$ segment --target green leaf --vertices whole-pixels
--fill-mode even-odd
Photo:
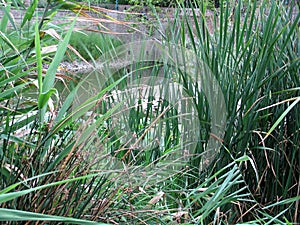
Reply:
[[[104,225],[104,223],[99,223],[85,220],[77,219],[69,217],[56,216],[44,214],[18,210],[12,209],[0,208],[0,221],[50,221],[57,221],[74,224],[81,224],[85,225],[94,224]]]
[[[13,18],[11,17],[10,8],[11,7],[7,7],[3,8],[4,15],[6,16],[6,17],[10,22],[14,29],[15,30],[17,31],[18,30],[15,23]]]
[[[0,139],[8,140],[8,141],[17,143],[21,145],[25,144],[26,145],[30,147],[35,148],[36,146],[36,145],[30,142],[26,141],[25,140],[13,135],[9,135],[5,134],[1,133],[3,134],[0,134]]]
[[[7,35],[1,31],[0,32],[0,36],[5,43],[13,50],[19,55],[20,55],[20,54],[17,48],[16,47]]]
[[[269,136],[280,123],[284,118],[294,107],[300,100],[300,97],[297,97],[295,101],[286,109],[276,121],[267,133],[265,137],[264,136],[264,140]]]
[[[0,31],[5,32],[6,28],[7,28],[8,18],[7,14],[4,14],[1,21],[0,26]],[[7,4],[4,9],[5,11],[9,12],[10,10],[10,6],[11,5]]]
[[[70,179],[66,179],[64,180],[51,183],[43,185],[25,190],[14,192],[2,194],[0,194],[0,204],[17,198],[24,195],[31,193],[31,192],[43,189],[50,187],[64,184],[80,180],[86,179],[100,175],[98,173],[96,174],[91,174],[74,178]]]
[[[52,94],[56,93],[57,97],[58,96],[58,92],[57,89],[53,88],[50,89],[50,90],[45,93],[40,94],[38,100],[38,108],[41,109],[46,105]]]
[[[7,187],[1,191],[0,192],[0,197],[1,195],[13,190],[17,187],[22,184],[24,184],[29,181],[43,177],[57,172],[58,171],[54,171],[52,172],[44,173],[40,175],[35,176],[27,179],[24,181],[13,184]]]
[[[40,35],[38,25],[38,21],[36,21],[35,28],[35,45],[36,55],[37,65],[38,79],[38,83],[39,93],[40,95],[43,91],[42,90],[42,61],[41,50],[40,39]]]
[[[56,53],[48,69],[44,78],[42,91],[43,90],[45,92],[49,91],[52,87],[53,89],[56,73],[56,72],[63,58],[68,46],[70,38],[72,34],[73,30],[76,20],[74,20],[70,27],[70,28],[63,41],[59,43]]]
[[[74,96],[76,92],[77,89],[75,87],[69,94],[65,100],[64,100],[63,104],[60,109],[56,118],[55,117],[55,122],[57,123],[62,120],[67,111],[71,106],[73,102],[74,98]]]
[[[21,90],[26,87],[29,83],[25,83],[21,84],[12,88],[10,88],[0,93],[0,99],[3,99],[13,93],[17,91]]]
[[[60,42],[58,46],[57,51],[47,71],[43,81],[42,90],[46,93],[53,88],[56,75],[56,72],[59,66],[59,65],[63,59],[65,53],[73,30],[76,20],[76,18],[71,25],[70,29],[68,30],[67,34],[62,42]],[[41,108],[40,115],[40,121],[42,124],[46,111],[45,105],[46,105],[49,98],[48,98],[46,102],[40,101],[39,102],[40,110]],[[45,100],[47,99],[42,99]]]
[[[25,15],[22,22],[21,27],[23,27],[26,23],[26,22],[31,20],[37,6],[38,0],[33,0],[35,1],[31,1],[31,3],[27,10],[26,11]]]
[[[272,204],[268,205],[264,207],[263,208],[263,209],[267,209],[272,208],[279,205],[284,205],[296,202],[300,200],[300,196],[299,195],[288,199],[286,199],[282,200]]]

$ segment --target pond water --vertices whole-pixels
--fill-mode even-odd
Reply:
[[[165,68],[160,65],[140,65],[142,68],[136,65],[123,68],[114,73],[104,73],[100,71],[94,71],[88,74],[77,74],[82,79],[77,82],[79,86],[73,106],[73,111],[82,104],[116,81],[123,77],[125,78],[117,85],[99,96],[99,100],[87,115],[92,115],[97,118],[108,113],[110,114],[100,126],[102,130],[106,129],[109,133],[106,140],[110,147],[112,152],[130,148],[132,154],[138,163],[148,161],[149,163],[165,154],[170,158],[187,158],[193,151],[199,140],[199,127],[197,111],[194,104],[194,99],[185,93],[181,85],[174,80],[174,76],[175,70],[171,68]],[[64,99],[70,90],[75,87],[75,83],[69,85],[70,87],[65,88],[64,84],[60,83],[61,92]],[[125,153],[118,153],[115,155],[122,158]],[[137,160],[139,154],[141,159]]]

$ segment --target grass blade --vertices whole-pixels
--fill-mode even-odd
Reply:
[[[295,105],[297,105],[300,100],[300,97],[297,97],[295,101],[285,110],[272,126],[264,138],[264,140],[269,136],[282,121],[287,114],[293,109]]]
[[[52,221],[68,223],[75,224],[79,224],[88,225],[92,224],[105,225],[104,223],[100,223],[84,220],[66,217],[49,215],[39,213],[35,213],[26,211],[16,210],[12,209],[0,208],[0,221]]]

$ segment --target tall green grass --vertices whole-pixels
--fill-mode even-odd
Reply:
[[[207,9],[201,2],[196,1],[199,9],[191,9],[192,15],[176,13],[174,22],[169,24],[169,31],[158,45],[175,60],[189,60],[185,49],[189,49],[198,64],[194,65],[195,70],[204,63],[218,82],[225,100],[227,113],[225,135],[219,137],[209,125],[214,121],[212,97],[207,96],[207,86],[201,89],[190,77],[186,67],[175,68],[162,59],[158,62],[149,62],[147,49],[141,49],[138,62],[134,61],[124,69],[112,69],[104,61],[112,61],[133,54],[112,45],[113,49],[100,58],[104,68],[82,77],[82,82],[73,82],[73,88],[66,97],[56,90],[55,82],[58,78],[65,79],[57,71],[71,37],[72,29],[63,33],[55,54],[44,54],[43,47],[54,42],[48,34],[43,32],[49,25],[42,19],[34,22],[35,3],[28,10],[23,25],[13,24],[13,32],[8,32],[5,25],[12,22],[9,12],[10,4],[0,8],[6,15],[1,19],[0,116],[0,163],[0,221],[41,221],[56,221],[87,224],[92,222],[120,224],[290,224],[299,222],[299,107],[299,67],[299,6],[286,6],[274,1],[251,2],[241,1],[234,5],[228,1],[224,1],[220,10],[215,12],[213,20],[208,20],[205,16]],[[143,97],[127,94],[128,84],[143,85],[133,82],[134,78],[146,77],[157,80],[172,80],[183,87],[186,99],[192,100],[193,108],[180,107],[171,101],[178,89],[173,85],[166,91],[164,85],[160,86],[158,95],[162,98],[155,107],[153,101],[155,90],[150,88],[146,106],[142,106]],[[200,168],[203,153],[212,135],[217,143],[221,144],[214,161],[207,167]],[[184,141],[196,133],[192,152],[186,160],[179,160],[171,155],[186,148]],[[190,116],[198,115],[187,127],[180,126],[180,121],[184,119],[182,114]],[[44,73],[42,65],[49,61],[49,69]],[[77,9],[77,5],[67,4],[64,8]],[[77,104],[73,104],[81,94],[85,95]],[[173,46],[180,46],[175,55]],[[102,88],[94,90],[98,83]],[[45,7],[45,16],[50,8]],[[182,5],[179,10],[186,12]],[[87,46],[86,51],[91,53]]]
[[[62,5],[57,3],[45,6],[42,18],[35,18],[37,11],[36,0],[27,10],[22,24],[15,23],[9,9],[16,7],[15,3],[8,2],[1,6],[4,15],[1,19],[1,52],[0,56],[1,66],[0,72],[1,80],[1,143],[0,157],[1,165],[0,173],[1,199],[0,221],[42,221],[58,221],[71,223],[94,224],[89,220],[96,220],[99,210],[92,212],[93,208],[102,204],[102,199],[110,199],[115,190],[110,189],[109,172],[100,172],[89,176],[91,165],[87,164],[80,152],[76,140],[82,134],[75,129],[79,126],[77,120],[85,111],[83,105],[74,111],[72,116],[70,109],[74,95],[74,90],[61,102],[62,96],[57,90],[55,84],[59,78],[64,80],[68,76],[63,76],[57,72],[59,65],[64,58],[76,20],[76,14],[74,14],[74,22],[57,28],[56,34],[49,28],[53,27],[44,19],[61,8],[77,11],[79,6],[70,2],[66,2]],[[50,45],[53,50],[45,54],[44,48]],[[43,64],[49,64],[46,70]],[[13,28],[6,28],[9,23]],[[60,40],[55,39],[59,36],[63,36]],[[70,76],[70,80],[76,80]],[[104,204],[102,210],[106,210]],[[89,107],[88,102],[85,108]],[[103,95],[105,90],[99,96]]]
[[[256,203],[244,201],[235,203],[240,207],[237,213],[240,217],[237,222],[256,218],[267,214],[272,215],[267,219],[279,216],[280,219],[297,222],[299,218],[298,211],[298,200],[288,205],[284,204],[283,200],[299,196],[299,144],[299,112],[299,7],[295,5],[285,6],[274,1],[252,2],[239,1],[237,5],[231,5],[228,1],[225,7],[220,9],[219,15],[215,19],[216,25],[210,34],[205,20],[198,19],[194,10],[194,21],[186,21],[192,43],[200,58],[206,62],[216,76],[224,93],[228,112],[228,120],[223,144],[223,148],[216,163],[214,170],[217,171],[233,159],[247,154],[251,160],[239,167],[245,181],[239,187],[247,187],[252,200]],[[252,211],[248,210],[251,204],[253,206]],[[202,13],[205,14],[205,8],[202,8]],[[272,207],[267,206],[274,203]]]

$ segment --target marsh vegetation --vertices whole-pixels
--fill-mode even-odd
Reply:
[[[147,42],[122,43],[117,36],[107,31],[102,34],[101,20],[93,31],[76,28],[76,17],[86,17],[87,21],[93,21],[86,13],[89,9],[113,23],[122,23],[105,16],[105,9],[86,7],[77,3],[64,1],[48,1],[42,11],[37,10],[38,0],[29,6],[21,23],[16,23],[10,10],[14,8],[22,8],[22,3],[17,1],[3,1],[0,8],[4,15],[0,20],[0,220],[9,224],[32,223],[43,224],[55,223],[92,224],[294,224],[300,221],[299,211],[300,189],[300,113],[299,4],[284,5],[279,1],[241,1],[223,1],[220,8],[214,11],[213,32],[209,30],[205,14],[208,7],[200,1],[196,1],[197,11],[193,8],[186,10],[184,5],[177,4],[178,11],[170,22],[167,35],[147,46]],[[60,67],[61,62],[75,58],[92,66],[94,70],[88,74],[69,73]],[[69,23],[54,25],[51,20],[59,9],[66,9],[75,13]],[[110,66],[110,62],[121,60],[126,56],[130,63],[118,68]],[[162,32],[158,18],[157,29]],[[207,78],[207,74],[211,74],[212,80]]]

